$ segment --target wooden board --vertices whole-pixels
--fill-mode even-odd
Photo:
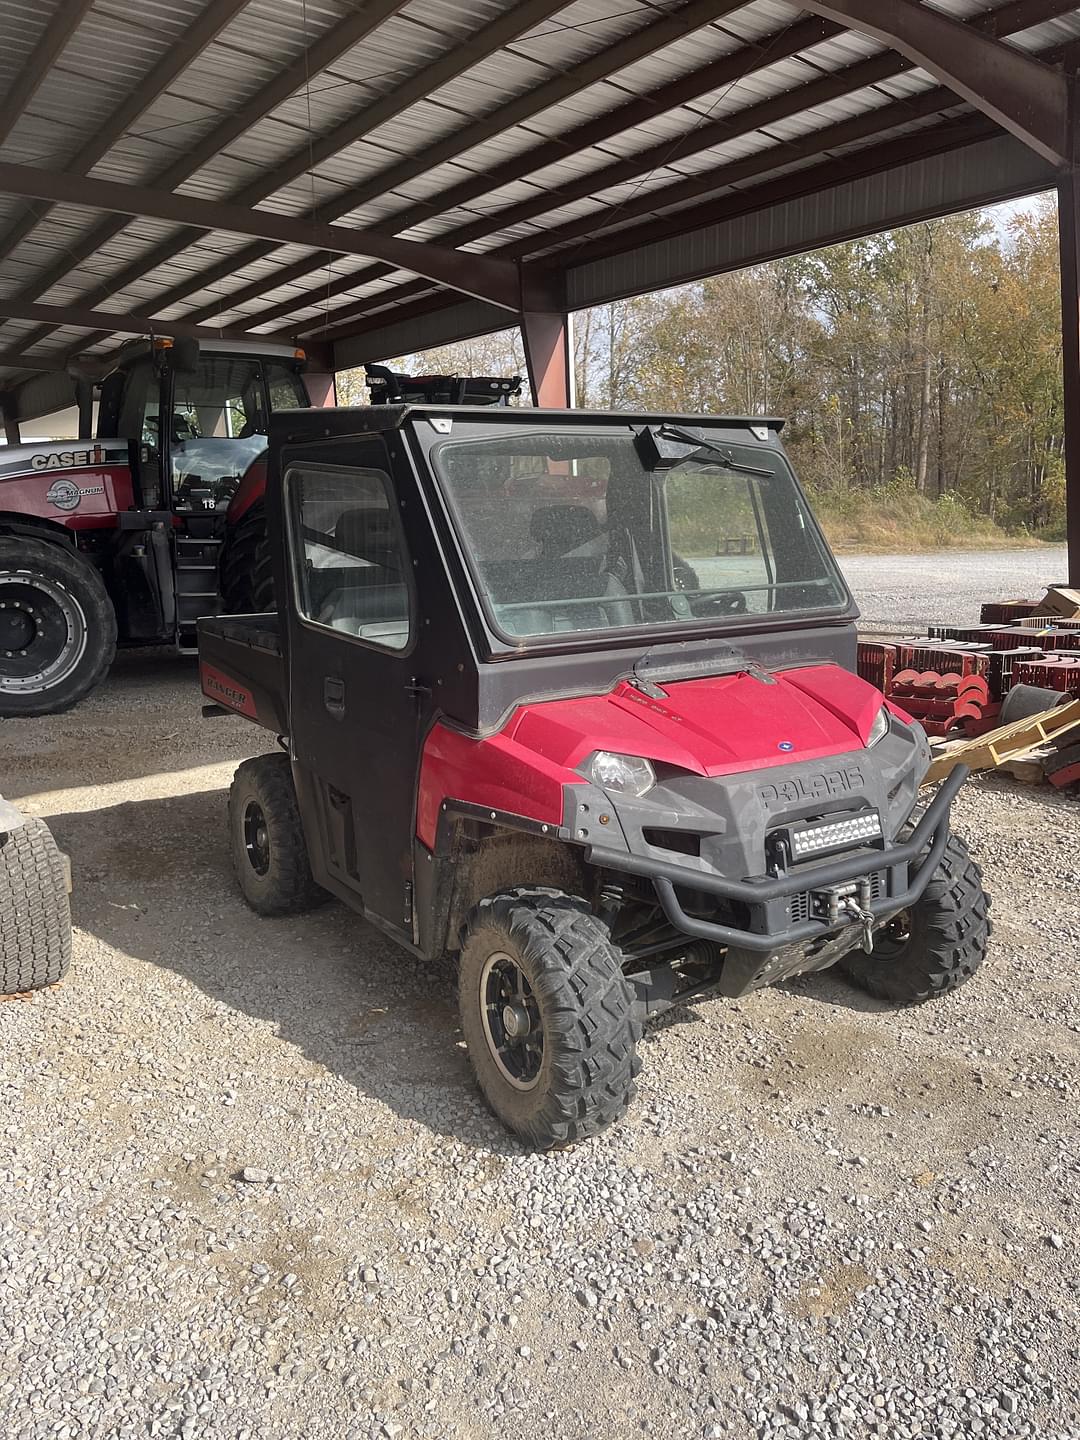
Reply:
[[[931,784],[945,778],[956,764],[963,763],[973,770],[996,769],[1011,761],[1020,759],[1080,725],[1080,699],[999,728],[969,740],[950,743],[937,750],[922,783]]]

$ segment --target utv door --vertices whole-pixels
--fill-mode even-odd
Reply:
[[[289,576],[288,639],[291,739],[298,793],[316,878],[363,907],[374,921],[411,935],[412,846],[423,687],[417,675],[419,623],[413,569],[382,442],[376,439],[348,445],[348,464],[338,463],[344,447],[332,446],[333,461],[285,461],[283,503]]]

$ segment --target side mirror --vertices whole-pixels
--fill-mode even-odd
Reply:
[[[197,368],[200,352],[199,340],[192,337],[176,338],[169,352],[170,367],[176,372],[192,372]]]

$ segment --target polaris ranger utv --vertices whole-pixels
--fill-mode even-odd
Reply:
[[[229,526],[226,510],[244,475],[261,480],[269,414],[311,404],[302,378],[303,352],[267,342],[196,342],[160,340],[128,344],[99,383],[96,437],[90,435],[90,405],[85,410],[82,439],[0,447],[0,716],[40,715],[66,710],[103,679],[118,645],[195,645],[195,619],[218,609],[218,555]]]
[[[418,957],[459,956],[461,1026],[481,1089],[497,1115],[532,1146],[560,1146],[597,1132],[623,1114],[631,1098],[643,1019],[710,989],[732,997],[835,963],[871,994],[904,1004],[939,996],[969,979],[984,957],[989,929],[980,873],[949,826],[949,806],[966,772],[957,767],[924,808],[918,795],[930,754],[922,728],[855,675],[855,605],[784,454],[776,421],[406,405],[275,416],[271,424],[266,519],[279,611],[199,622],[201,684],[208,699],[277,733],[282,749],[241,764],[230,795],[231,847],[242,893],[257,912],[281,915],[336,895]]]

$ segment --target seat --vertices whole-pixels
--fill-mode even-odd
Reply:
[[[314,619],[335,629],[399,649],[407,645],[409,630],[409,591],[403,577],[400,542],[389,510],[385,507],[365,506],[343,511],[334,527],[335,550],[344,558],[344,565],[316,572],[328,582],[327,591],[315,608]]]
[[[569,504],[537,507],[530,518],[530,535],[540,551],[536,558],[511,565],[500,564],[498,585],[493,574],[487,574],[497,608],[508,607],[500,612],[500,621],[511,634],[527,635],[614,627],[633,624],[633,613],[625,586],[605,568],[608,539],[594,511],[583,505]],[[523,608],[509,608],[534,602],[568,602],[540,604]]]

